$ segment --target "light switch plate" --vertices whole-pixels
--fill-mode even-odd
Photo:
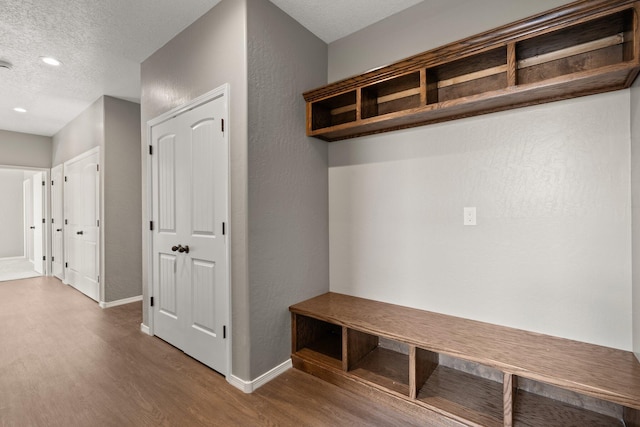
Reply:
[[[477,224],[476,221],[476,207],[464,207],[464,219],[463,224],[466,225],[474,226]]]

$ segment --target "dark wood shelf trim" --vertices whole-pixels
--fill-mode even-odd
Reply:
[[[573,25],[605,15],[623,10],[634,4],[636,0],[590,0],[575,2],[474,36],[422,53],[410,57],[390,65],[356,76],[351,77],[304,93],[304,97],[307,102],[311,102],[333,96],[337,94],[386,80],[402,74],[440,65],[502,46],[543,34],[568,26]]]

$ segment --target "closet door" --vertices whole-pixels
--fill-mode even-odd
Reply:
[[[64,163],[65,178],[64,195],[65,226],[64,239],[64,246],[66,251],[64,272],[66,281],[71,285],[94,300],[98,301],[100,296],[99,277],[99,262],[100,258],[99,245],[99,189],[100,183],[99,164],[100,158],[99,149],[95,149]]]
[[[223,129],[223,118],[226,112],[225,97],[220,97],[152,127],[152,149],[153,225],[153,257],[154,333],[203,363],[224,374],[227,370],[227,347],[225,322],[228,317],[228,303],[227,241],[224,233],[227,219],[228,151],[227,141]]]
[[[52,274],[60,279],[64,279],[64,261],[63,244],[64,238],[63,232],[64,228],[63,207],[63,188],[64,178],[62,165],[58,165],[51,170],[52,183],[51,190],[52,233]]]
[[[45,271],[44,266],[45,263],[43,258],[44,254],[44,232],[45,226],[44,203],[44,196],[45,180],[43,172],[39,172],[32,177],[33,193],[32,191],[33,199],[32,205],[33,213],[33,258],[34,270],[38,273],[43,275]]]

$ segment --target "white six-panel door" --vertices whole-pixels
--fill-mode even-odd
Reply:
[[[223,231],[226,226],[228,205],[228,144],[223,129],[223,120],[226,114],[226,96],[219,97],[152,127],[151,131],[152,149],[152,217],[154,229],[152,233],[152,255],[154,334],[174,345],[193,357],[225,375],[227,371],[227,341],[225,335],[229,301],[228,291],[227,241]]]
[[[44,252],[44,232],[45,228],[44,201],[45,178],[43,172],[38,172],[31,179],[33,187],[33,202],[32,206],[33,212],[33,261],[34,269],[37,273],[44,274],[44,268],[45,262],[43,258]]]
[[[100,182],[99,167],[100,156],[99,151],[95,149],[76,158],[64,163],[65,182],[64,191],[64,209],[65,213],[64,244],[66,249],[65,266],[65,281],[91,298],[98,301],[100,296],[99,281],[99,186]]]
[[[52,235],[52,274],[60,279],[64,279],[64,266],[63,237],[64,224],[63,211],[63,185],[64,181],[62,164],[51,169],[51,178],[52,182],[51,191]]]

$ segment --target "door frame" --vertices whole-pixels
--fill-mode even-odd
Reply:
[[[52,271],[51,266],[51,228],[50,195],[50,169],[46,168],[32,167],[13,165],[0,164],[0,169],[6,169],[19,170],[38,173],[39,172],[43,172],[43,178],[45,182],[45,188],[43,192],[43,213],[45,221],[43,229],[43,234],[42,251],[46,259],[44,263],[44,269],[43,276],[50,276]],[[26,257],[26,241],[25,243],[24,253]]]
[[[229,378],[232,373],[232,338],[233,334],[232,315],[231,272],[230,247],[231,243],[230,188],[230,158],[229,113],[230,85],[226,83],[198,97],[183,105],[174,108],[146,122],[147,135],[146,140],[146,175],[146,204],[147,214],[142,228],[145,232],[145,238],[148,249],[146,263],[147,280],[146,284],[147,294],[144,298],[143,303],[147,308],[148,335],[154,336],[154,312],[151,306],[151,298],[153,298],[153,233],[150,226],[153,214],[153,163],[147,147],[152,147],[152,128],[185,112],[218,98],[223,97],[225,114],[223,118],[226,123],[223,138],[228,147],[227,158],[227,227],[225,244],[227,280],[225,284],[228,298],[225,323],[229,328],[227,336],[227,368],[225,377]]]

